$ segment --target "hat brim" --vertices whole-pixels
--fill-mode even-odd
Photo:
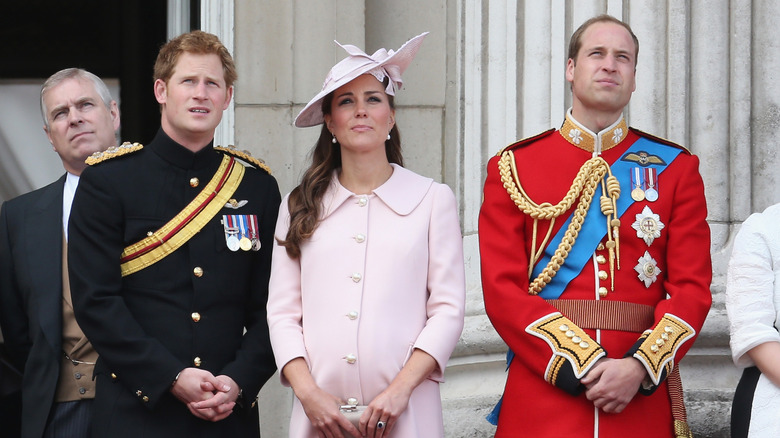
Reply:
[[[396,65],[401,75],[411,62],[419,49],[423,39],[429,32],[424,32],[408,41],[395,52],[380,62],[365,62],[365,58],[351,71],[341,77],[337,80],[327,83],[319,93],[315,95],[297,116],[294,122],[295,127],[308,127],[318,125],[324,123],[324,115],[322,109],[322,100],[329,94],[358,77],[364,74],[368,74],[373,69],[387,65]],[[356,58],[350,55],[342,60],[337,65],[348,62]]]

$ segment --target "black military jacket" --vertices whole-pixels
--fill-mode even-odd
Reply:
[[[281,197],[275,179],[263,170],[248,167],[232,198],[245,205],[235,209],[226,206],[182,247],[151,266],[122,278],[119,259],[123,249],[163,226],[192,201],[214,175],[224,155],[209,145],[196,154],[173,141],[161,129],[153,141],[142,150],[104,161],[83,171],[70,216],[69,269],[74,308],[78,322],[100,355],[96,370],[97,382],[93,437],[229,437],[259,436],[257,410],[253,403],[260,389],[275,371],[266,318],[266,306],[273,234]],[[197,419],[170,392],[171,383],[183,368],[197,366],[218,375],[229,375],[243,391],[240,408],[223,421],[212,423]],[[259,251],[228,250],[222,220],[224,214],[257,216],[261,243]]]

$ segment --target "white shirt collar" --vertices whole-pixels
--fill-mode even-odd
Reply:
[[[62,212],[63,216],[62,223],[66,241],[68,240],[68,227],[70,212],[76,190],[79,183],[79,176],[67,172],[63,190],[63,204]]]

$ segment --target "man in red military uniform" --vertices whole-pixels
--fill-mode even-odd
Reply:
[[[710,239],[703,183],[698,171],[698,159],[682,147],[627,127],[622,114],[634,90],[638,41],[628,25],[604,14],[587,21],[571,37],[566,73],[574,97],[562,127],[510,145],[489,161],[479,225],[482,278],[487,315],[510,349],[509,372],[495,436],[594,437],[692,437],[686,421],[677,366],[699,333],[711,303],[710,285],[711,277]]]

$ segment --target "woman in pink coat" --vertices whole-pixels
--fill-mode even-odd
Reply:
[[[353,46],[343,45],[349,56],[333,67],[320,93],[300,112],[294,124],[300,127],[322,124],[322,132],[312,154],[312,162],[301,182],[283,201],[277,224],[268,306],[268,318],[271,340],[283,383],[292,386],[295,396],[290,428],[290,437],[429,437],[444,436],[439,385],[448,359],[457,342],[463,326],[465,291],[462,244],[455,197],[448,187],[403,168],[399,134],[395,122],[394,95],[401,85],[401,75],[413,58],[426,34],[421,34],[395,52],[382,49],[370,56]],[[366,404],[356,428],[342,413]]]

